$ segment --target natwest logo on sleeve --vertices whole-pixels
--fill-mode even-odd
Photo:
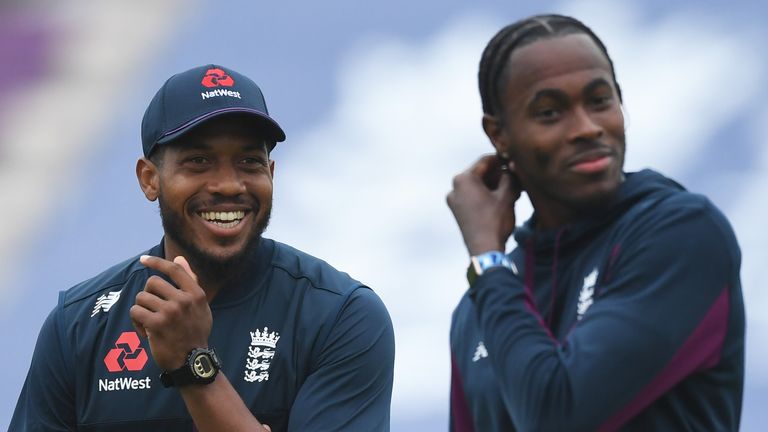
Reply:
[[[140,341],[138,335],[135,331],[131,331],[122,333],[115,343],[115,348],[110,349],[104,359],[104,363],[110,372],[132,371],[140,371],[149,359],[145,349],[140,346]]]
[[[201,82],[203,86],[210,88],[215,87],[221,86],[230,87],[234,85],[234,81],[232,77],[228,75],[225,71],[219,68],[213,68],[208,70],[207,70],[205,75]]]

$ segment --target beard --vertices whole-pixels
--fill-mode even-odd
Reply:
[[[166,236],[180,247],[193,270],[202,281],[216,281],[223,282],[238,279],[250,268],[255,259],[258,252],[258,247],[263,233],[268,226],[271,215],[271,205],[266,207],[265,217],[254,225],[245,244],[241,250],[230,256],[218,256],[202,249],[191,240],[185,231],[185,224],[183,216],[166,204],[162,192],[157,195],[162,225]],[[255,216],[261,208],[261,204],[253,212]]]

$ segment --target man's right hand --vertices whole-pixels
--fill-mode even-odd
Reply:
[[[453,178],[453,190],[447,195],[447,203],[457,221],[469,253],[472,256],[493,250],[504,251],[506,242],[514,230],[515,226],[514,204],[520,195],[519,185],[514,177],[514,167],[511,162],[507,164],[508,170],[502,169],[502,163],[497,155],[491,154],[484,156],[466,170]]]
[[[142,256],[139,261],[147,267],[165,274],[174,282],[175,286],[158,276],[152,276],[146,281],[145,289],[137,294],[135,304],[129,312],[135,327],[147,336],[153,358],[160,369],[169,371],[182,367],[191,349],[207,347],[212,324],[212,316],[205,292],[199,285],[196,277],[183,257],[177,257],[172,261],[150,256]]]

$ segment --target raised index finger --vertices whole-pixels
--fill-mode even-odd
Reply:
[[[142,255],[140,258],[140,262],[147,267],[160,272],[168,276],[176,285],[180,289],[187,292],[196,291],[197,284],[193,277],[191,276],[183,266],[177,263],[158,257],[146,255]]]

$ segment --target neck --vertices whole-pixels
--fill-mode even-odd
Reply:
[[[249,266],[257,252],[259,241],[239,255],[223,261],[218,261],[198,251],[184,249],[171,239],[166,236],[164,240],[164,252],[166,259],[171,261],[179,256],[183,256],[188,262],[191,269],[197,277],[197,283],[205,291],[209,304],[222,289],[241,279],[251,266]]]

